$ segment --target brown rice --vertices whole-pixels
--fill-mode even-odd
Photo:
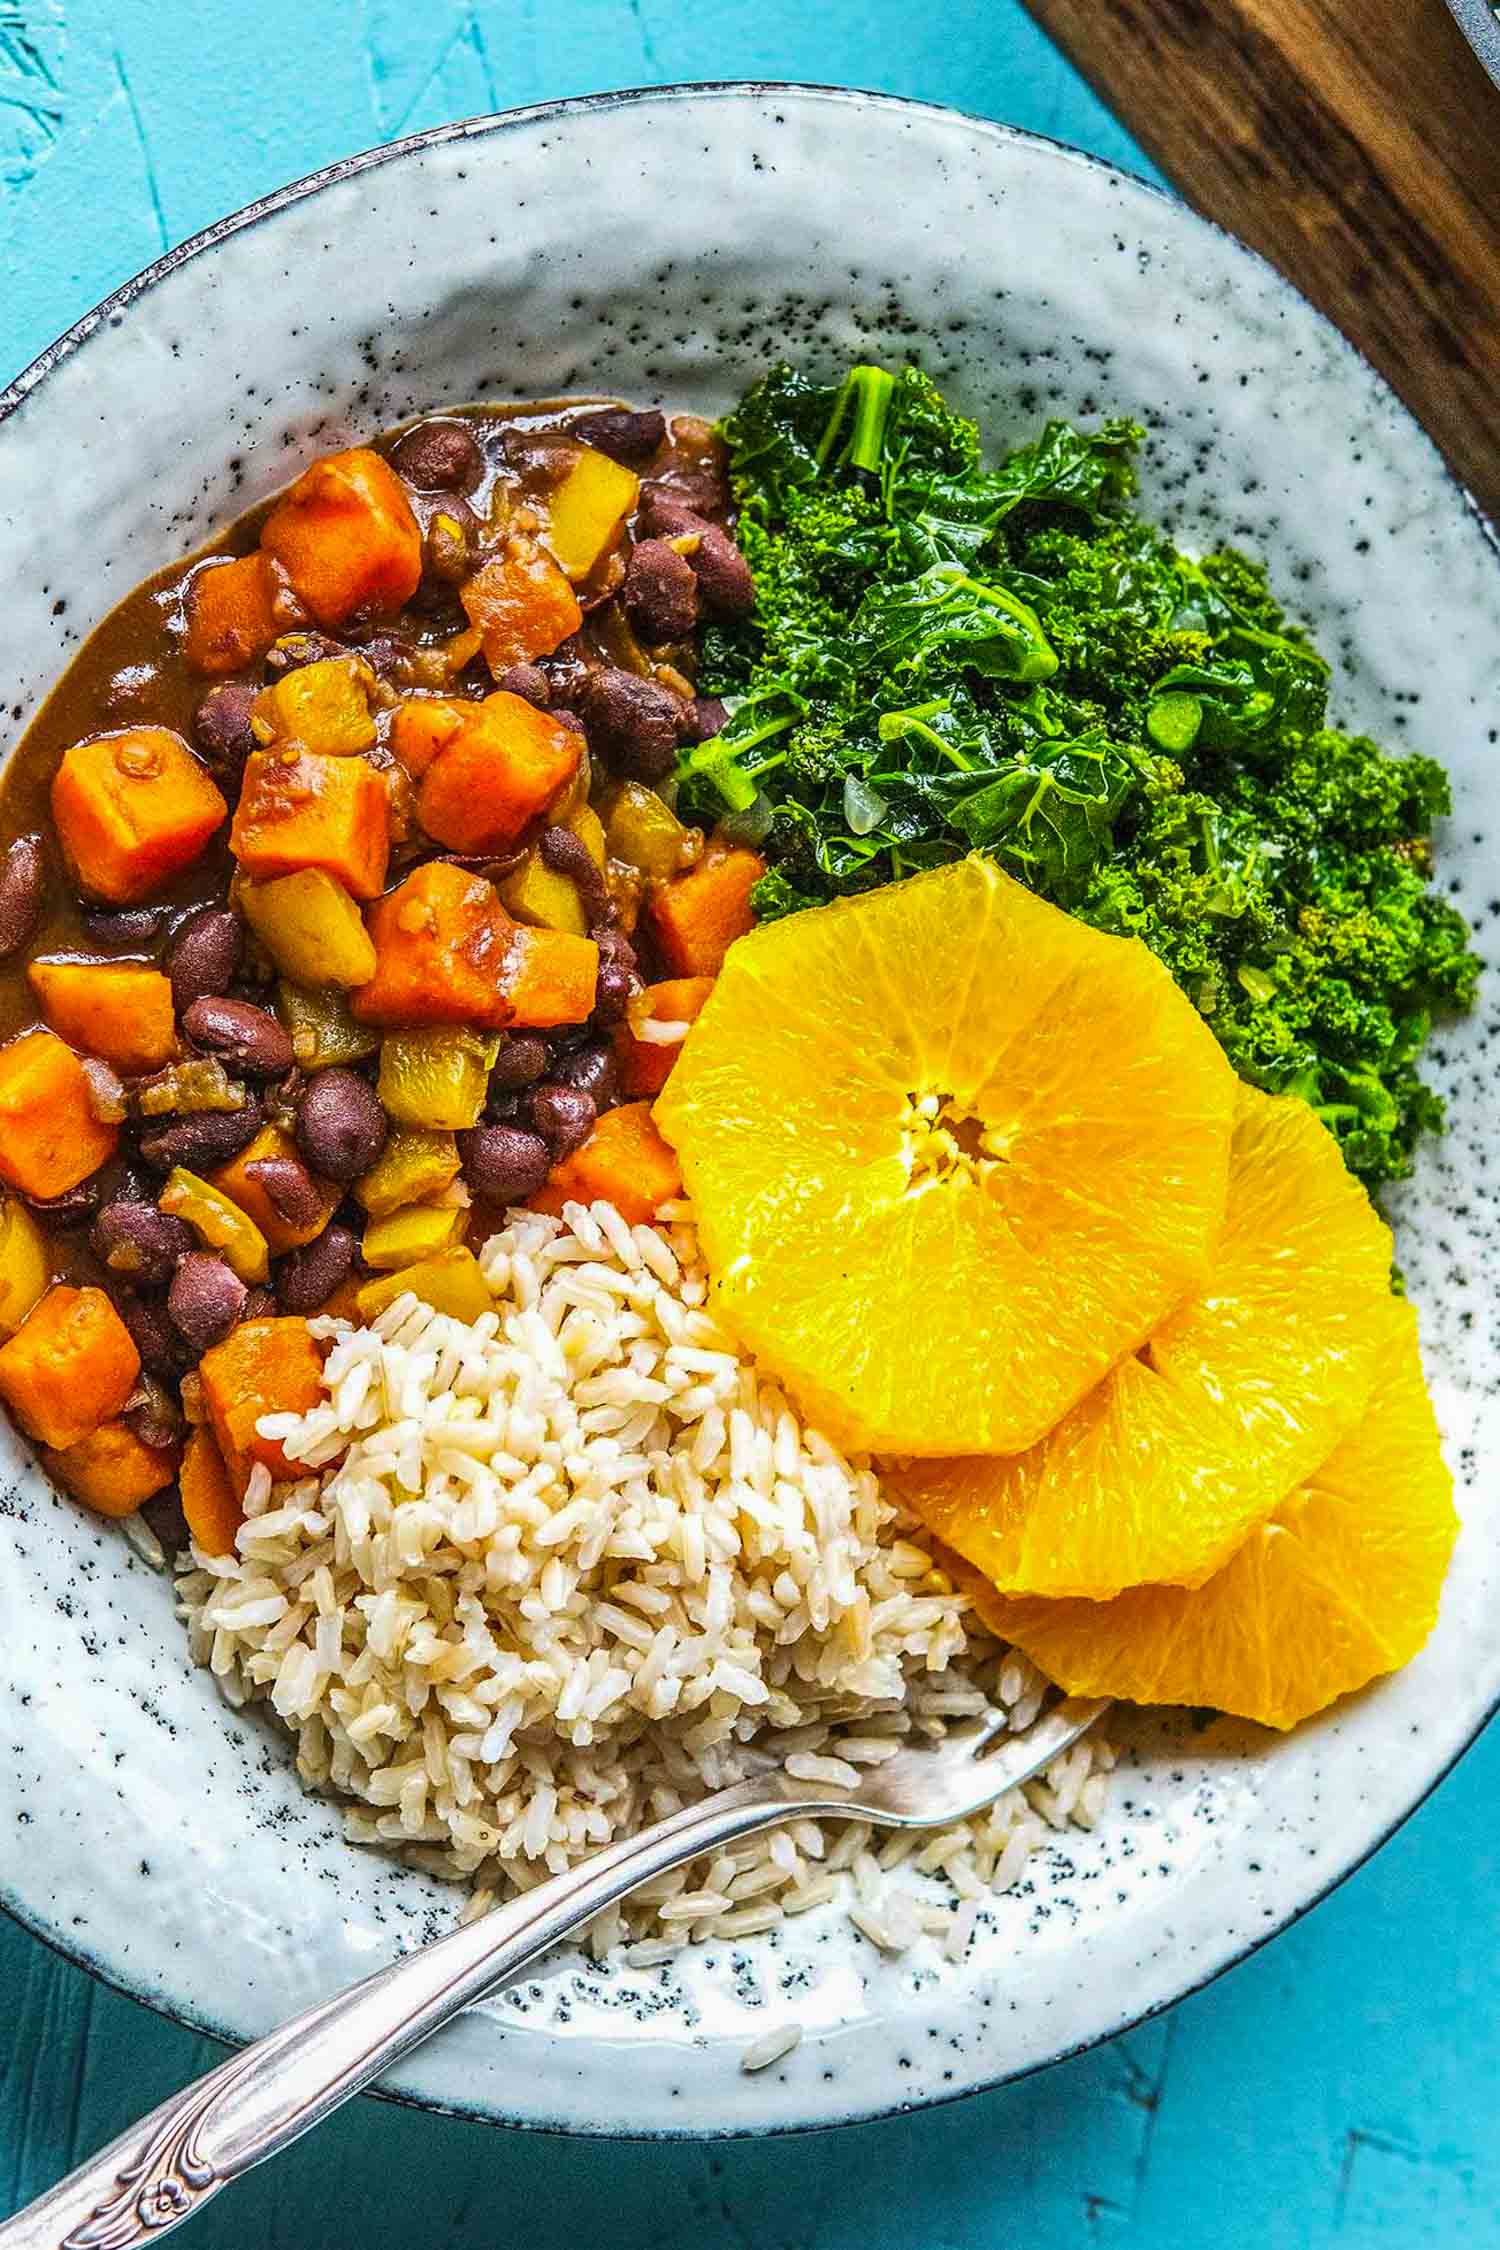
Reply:
[[[845,1461],[741,1355],[707,1309],[707,1281],[686,1206],[672,1207],[660,1228],[633,1227],[602,1203],[554,1218],[517,1210],[482,1253],[496,1309],[467,1326],[403,1297],[367,1329],[327,1319],[326,1401],[305,1415],[262,1419],[309,1474],[276,1488],[257,1470],[234,1557],[193,1555],[178,1584],[194,1650],[232,1702],[263,1698],[292,1732],[303,1783],[342,1798],[352,1841],[396,1847],[433,1872],[474,1885],[471,1913],[739,1776],[768,1749],[805,1777],[849,1784],[900,1744],[995,1700],[1024,1728],[1046,1689],[1028,1660],[987,1638],[865,1464]],[[984,1896],[1013,1884],[1046,1827],[1095,1820],[1112,1754],[1092,1738],[976,1819],[936,1833],[878,1836],[867,1824],[802,1821],[656,1882],[595,1923],[590,1944],[646,1966],[683,1939],[749,1938],[790,1914],[843,1902],[855,1927],[885,1952],[930,1935],[955,1956],[967,1948]]]

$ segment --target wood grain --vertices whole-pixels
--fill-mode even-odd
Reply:
[[[1372,360],[1420,419],[1492,518],[1500,521],[1500,99],[1441,0],[1028,0],[1033,12],[1187,198],[1270,257]]]

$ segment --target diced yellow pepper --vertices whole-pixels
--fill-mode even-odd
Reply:
[[[460,1130],[475,1126],[483,1109],[489,1075],[499,1051],[499,1035],[481,1035],[461,1026],[438,1026],[427,1030],[388,1033],[382,1042],[377,1091],[384,1109],[399,1124],[438,1130]]]
[[[517,920],[533,926],[563,931],[581,937],[588,936],[588,925],[574,879],[548,867],[534,846],[515,869],[496,885],[507,911]]]
[[[366,1265],[376,1271],[393,1271],[439,1255],[460,1244],[468,1221],[468,1208],[461,1206],[440,1207],[429,1204],[408,1206],[371,1222],[364,1233],[360,1252]]]
[[[305,1071],[353,1063],[373,1053],[379,1044],[379,1033],[355,1020],[341,992],[334,990],[309,990],[285,980],[277,986],[276,1013],[291,1039],[296,1060]]]
[[[547,542],[558,564],[571,581],[586,579],[636,503],[640,482],[630,470],[593,448],[585,446],[550,496]]]
[[[44,1294],[51,1279],[51,1265],[45,1238],[33,1219],[19,1201],[7,1195],[0,1207],[0,1335],[8,1335],[18,1328]]]
[[[269,1124],[262,1128],[245,1148],[213,1173],[209,1184],[231,1199],[261,1231],[272,1254],[277,1256],[313,1241],[327,1225],[341,1198],[341,1189],[319,1182],[323,1207],[310,1223],[294,1226],[279,1215],[261,1182],[252,1175],[250,1167],[269,1158],[300,1158],[293,1140],[277,1126]]]
[[[399,1127],[388,1136],[383,1152],[375,1165],[355,1183],[353,1191],[357,1200],[372,1217],[382,1217],[409,1205],[424,1202],[442,1191],[458,1176],[461,1161],[452,1132]]]
[[[269,1248],[265,1235],[239,1206],[208,1181],[182,1167],[174,1167],[159,1198],[160,1210],[185,1220],[209,1249],[219,1251],[240,1279],[253,1286],[266,1280],[269,1270]]]
[[[605,823],[609,856],[652,876],[668,880],[680,871],[688,831],[657,792],[641,783],[627,781],[620,784],[611,797]]]
[[[603,871],[607,858],[607,847],[604,827],[598,815],[588,803],[577,805],[565,818],[562,823],[581,839],[598,867]]]
[[[493,1306],[493,1299],[475,1255],[466,1248],[456,1248],[366,1284],[357,1292],[360,1318],[369,1323],[407,1291],[439,1312],[470,1323]]]
[[[375,972],[376,952],[356,902],[338,881],[321,869],[304,869],[263,882],[242,879],[235,888],[239,909],[283,976],[301,985],[352,988],[368,982]]]
[[[358,658],[341,657],[322,660],[292,670],[257,696],[251,712],[252,727],[261,743],[331,755],[354,755],[369,749],[377,735],[367,688],[369,671]]]

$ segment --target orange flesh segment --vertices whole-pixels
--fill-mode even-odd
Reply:
[[[1204,1277],[1224,1207],[1235,1080],[1201,1018],[1144,945],[1095,933],[977,858],[758,928],[734,945],[655,1110],[662,1132],[676,1145],[723,1317],[831,1435],[848,1444],[897,1454],[1019,1453],[1042,1437]]]
[[[919,1464],[891,1475],[892,1488],[931,1531],[1004,1591],[1102,1600],[1143,1581],[1193,1585],[1208,1577],[1356,1422],[1368,1398],[1389,1300],[1390,1236],[1326,1130],[1304,1102],[1240,1087],[1225,1219],[1204,1289],[1167,1317],[1139,1355],[1123,1362],[1034,1447],[1015,1459],[967,1458]]]
[[[1196,1590],[1142,1585],[1104,1603],[1000,1596],[962,1572],[986,1625],[1024,1651],[1068,1693],[1218,1709],[1283,1731],[1417,1654],[1432,1628],[1457,1527],[1451,1488],[1421,1367],[1415,1313],[1392,1300],[1370,1401],[1361,1420],[1320,1468],[1241,1546],[1221,1571]]]

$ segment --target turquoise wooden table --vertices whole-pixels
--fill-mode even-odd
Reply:
[[[1418,2250],[1419,2245],[1500,2244],[1499,1844],[1491,1808],[1500,1794],[1500,1732],[1493,1732],[1375,1861],[1303,1924],[1165,2019],[1038,2079],[948,2108],[830,2135],[712,2147],[611,2146],[495,2132],[363,2101],[209,2209],[189,2236],[207,2250],[395,2250],[395,2245],[694,2250],[1054,2250],[1105,2242],[1167,2250]],[[0,0],[0,381],[129,272],[218,215],[349,150],[453,117],[595,88],[697,77],[788,77],[864,84],[957,104],[1077,142],[1146,172],[1151,168],[1012,0],[845,0],[836,10],[774,0],[259,0]],[[0,2211],[10,2211],[219,2052],[106,1990],[0,1920]]]

